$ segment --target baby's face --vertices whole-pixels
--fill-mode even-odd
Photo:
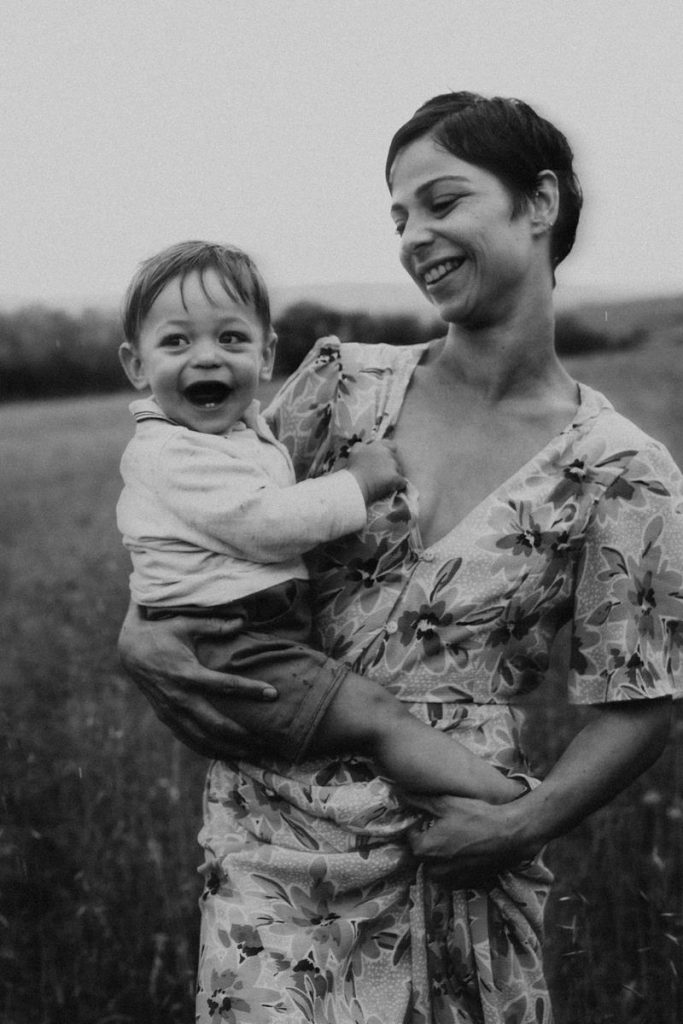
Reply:
[[[136,366],[126,367],[129,377],[138,389],[149,387],[164,413],[171,419],[194,430],[214,434],[225,434],[240,419],[255,396],[259,382],[271,378],[276,335],[266,335],[260,319],[251,307],[232,300],[226,293],[214,271],[206,271],[200,276],[196,271],[186,278],[181,292],[179,279],[171,280],[158,295],[142,325],[137,346],[128,357],[136,362]]]

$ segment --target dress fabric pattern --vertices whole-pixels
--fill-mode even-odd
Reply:
[[[418,496],[413,488],[372,505],[365,530],[320,548],[310,561],[323,650],[383,684],[425,722],[457,736],[461,742],[505,771],[528,772],[522,744],[523,697],[543,683],[554,638],[571,622],[568,699],[585,705],[672,695],[683,646],[683,576],[683,481],[667,450],[614,411],[604,396],[582,385],[575,420],[438,542],[424,548],[418,528]],[[299,764],[214,763],[208,774],[201,841],[205,852],[197,1021],[248,1024],[550,1024],[552,1015],[542,969],[542,916],[551,876],[540,859],[515,872],[506,872],[481,889],[452,892],[430,881],[407,849],[406,832],[415,819],[365,759],[338,756]],[[298,480],[339,466],[352,443],[391,434],[414,369],[426,347],[360,346],[322,339],[267,412],[275,433],[291,452]]]

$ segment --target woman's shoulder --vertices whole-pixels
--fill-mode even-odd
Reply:
[[[586,430],[582,431],[584,444],[588,444],[604,463],[620,464],[624,472],[631,472],[637,467],[639,472],[648,467],[655,474],[663,474],[680,477],[682,473],[665,444],[647,432],[635,422],[616,409],[602,393],[584,384],[580,384],[581,402]]]
[[[381,373],[390,372],[415,363],[419,358],[426,344],[419,344],[412,346],[399,346],[381,343],[345,342],[334,336],[328,336],[320,339],[315,343],[306,361],[312,367],[333,363],[338,365],[345,374],[355,372],[370,372]]]
[[[302,407],[343,404],[349,401],[381,392],[389,393],[395,380],[409,376],[420,357],[425,345],[402,347],[385,344],[372,344],[341,341],[337,336],[327,336],[317,340],[298,368],[283,385],[266,412],[270,424],[279,417],[294,413],[299,417]]]

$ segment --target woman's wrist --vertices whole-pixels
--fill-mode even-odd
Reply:
[[[505,819],[501,827],[506,839],[507,845],[513,860],[524,861],[531,860],[537,856],[551,837],[544,835],[539,812],[541,807],[539,789],[536,779],[530,779],[525,776],[515,774],[511,779],[518,783],[518,795],[500,809]]]
[[[514,817],[513,827],[517,841],[521,849],[526,850],[529,856],[534,856],[546,845],[565,831],[561,806],[556,803],[551,792],[547,791],[544,783],[540,783],[511,805]]]

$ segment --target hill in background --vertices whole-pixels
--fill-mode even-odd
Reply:
[[[568,315],[591,330],[613,337],[640,336],[640,340],[663,333],[683,342],[683,293],[631,298],[607,293],[600,289],[561,287],[557,289],[556,304],[559,315]],[[274,316],[279,316],[285,309],[299,302],[313,303],[342,312],[366,312],[374,314],[400,314],[413,315],[426,322],[434,319],[434,310],[410,281],[404,283],[357,283],[308,285],[299,287],[273,288],[272,293]]]
[[[435,312],[407,278],[405,282],[366,282],[314,283],[294,286],[272,287],[271,294],[274,317],[278,316],[289,306],[302,302],[314,303],[342,312],[367,312],[373,314],[410,314],[425,320],[433,319]],[[629,331],[633,326],[648,330],[655,326],[680,324],[683,320],[683,293],[632,297],[613,293],[599,287],[566,286],[559,284],[556,294],[557,312],[577,314],[593,328],[603,328],[606,323],[614,326],[614,330]],[[40,306],[49,309],[59,309],[75,314],[87,309],[116,314],[120,307],[120,295],[88,296],[20,297],[3,295],[0,291],[0,312],[10,312],[22,308]]]
[[[45,301],[28,304],[9,312],[0,311],[0,401],[103,392],[119,389],[125,384],[117,356],[122,327],[116,305],[81,305],[79,313]],[[325,284],[273,290],[273,313],[280,341],[276,371],[283,376],[293,371],[317,338],[336,333],[342,340],[399,345],[412,344],[441,336],[446,329],[435,310],[408,280],[404,283],[354,283],[342,285]],[[683,294],[652,297],[610,297],[598,291],[592,293],[560,288],[557,294],[558,311],[556,337],[557,352],[562,356],[647,348],[661,341],[671,346],[670,359],[679,362],[683,337]]]
[[[683,293],[631,298],[607,293],[600,289],[561,287],[557,289],[556,306],[560,317],[569,317],[582,327],[620,343],[626,338],[637,344],[656,336],[663,336],[683,343]],[[378,315],[412,315],[427,323],[435,319],[434,310],[410,281],[404,283],[376,283],[321,284],[272,289],[274,317],[297,303],[311,303],[344,313],[363,312]]]
[[[343,312],[356,311],[366,311],[372,313],[407,313],[430,318],[434,312],[428,301],[420,295],[416,287],[406,278],[406,282],[356,282],[307,284],[298,286],[278,287],[271,288],[272,302],[276,316],[288,306],[298,302],[314,302]],[[683,294],[643,295],[635,298],[610,292],[598,286],[592,288],[559,285],[556,292],[556,304],[558,311],[598,310],[627,307],[642,307],[649,311],[678,304],[679,308],[683,305]]]

